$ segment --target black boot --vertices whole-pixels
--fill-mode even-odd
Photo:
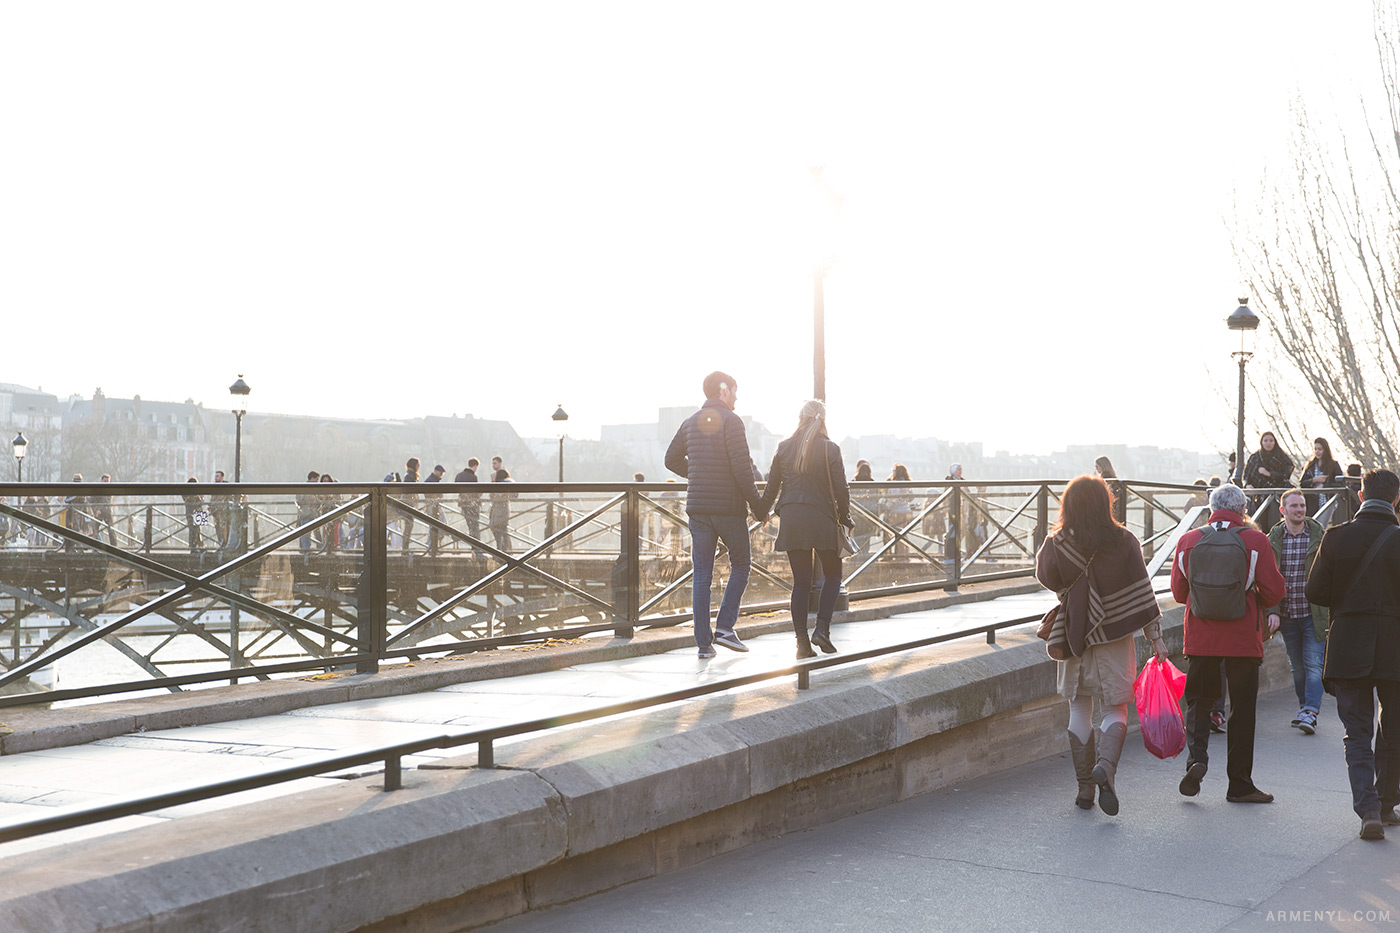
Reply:
[[[796,656],[798,660],[816,657],[816,653],[813,649],[806,628],[805,620],[799,622],[794,620],[793,625],[797,643]]]
[[[814,630],[811,635],[810,641],[826,653],[836,653],[837,649],[830,639],[829,629],[831,623],[830,619],[823,620],[819,619]]]

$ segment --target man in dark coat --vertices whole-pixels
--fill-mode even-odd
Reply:
[[[1323,669],[1323,687],[1336,697],[1338,713],[1345,730],[1344,749],[1355,811],[1362,820],[1362,839],[1384,839],[1384,824],[1400,824],[1394,808],[1400,801],[1400,538],[1394,506],[1400,501],[1400,477],[1388,470],[1372,470],[1362,478],[1362,504],[1353,521],[1327,529],[1306,585],[1307,601],[1332,608]],[[1372,733],[1377,701],[1380,707],[1380,729],[1372,749]]]
[[[701,408],[683,422],[665,453],[666,468],[688,479],[686,510],[692,539],[693,580],[692,590],[695,637],[701,659],[715,657],[712,641],[736,651],[749,651],[733,630],[750,571],[751,556],[749,532],[746,520],[746,504],[760,522],[765,517],[754,481],[754,468],[742,419],[733,412],[738,386],[732,375],[714,371],[702,381],[706,400]],[[730,556],[731,573],[723,595],[712,638],[710,623],[710,590],[718,541],[723,541]]]
[[[459,497],[459,508],[466,524],[469,535],[474,539],[480,539],[480,499],[475,493],[461,493]],[[467,462],[467,466],[454,477],[454,483],[476,483],[480,481],[476,471],[479,465],[479,460],[473,456]],[[480,556],[481,552],[473,542],[472,548],[474,553]]]

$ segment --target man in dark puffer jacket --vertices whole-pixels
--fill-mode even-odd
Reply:
[[[715,624],[714,642],[736,651],[749,651],[733,631],[742,597],[749,578],[751,555],[745,505],[749,506],[757,521],[765,518],[754,481],[754,469],[742,420],[733,411],[738,386],[733,377],[719,371],[704,378],[705,404],[682,424],[666,452],[665,465],[669,470],[688,479],[687,512],[692,540],[694,630],[700,658],[714,658],[710,622],[710,594],[717,543],[722,540],[729,552],[731,571]]]

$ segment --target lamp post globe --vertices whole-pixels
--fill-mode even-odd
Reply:
[[[236,421],[235,456],[235,469],[234,483],[241,483],[241,421],[246,411],[246,400],[251,390],[249,385],[243,380],[243,375],[239,374],[237,379],[229,388],[232,401],[231,405]]]
[[[1240,350],[1231,354],[1237,359],[1239,368],[1238,391],[1236,465],[1232,481],[1243,488],[1244,452],[1245,395],[1246,383],[1246,364],[1253,354],[1246,349],[1246,342],[1250,334],[1258,328],[1261,319],[1247,306],[1247,298],[1240,298],[1238,307],[1226,318],[1227,328],[1240,333]]]
[[[28,442],[21,431],[17,435],[12,442],[13,454],[16,460],[17,466],[17,482],[22,482],[22,463],[27,451]]]
[[[559,455],[558,482],[563,483],[564,479],[564,468],[563,464],[564,444],[564,423],[568,421],[569,416],[564,410],[561,403],[556,409],[551,418],[558,426],[559,436]]]

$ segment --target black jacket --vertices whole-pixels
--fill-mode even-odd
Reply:
[[[686,511],[693,514],[744,515],[746,502],[758,511],[760,500],[754,481],[754,468],[742,419],[719,399],[707,399],[702,408],[683,422],[666,452],[665,465],[669,470],[688,479]]]
[[[825,438],[817,438],[817,443],[825,446],[825,458],[821,457],[818,448],[810,459],[805,472],[798,472],[795,466],[800,447],[796,438],[790,437],[779,443],[768,476],[768,482],[760,507],[761,512],[768,512],[776,499],[778,514],[787,505],[797,503],[807,504],[826,512],[843,525],[850,526],[849,493],[839,445]]]
[[[1332,618],[1326,644],[1323,678],[1331,693],[1331,680],[1361,678],[1400,680],[1400,536],[1393,535],[1360,579],[1350,582],[1369,548],[1384,528],[1397,523],[1393,513],[1360,512],[1353,521],[1327,529],[1305,586],[1308,601],[1332,608]]]

